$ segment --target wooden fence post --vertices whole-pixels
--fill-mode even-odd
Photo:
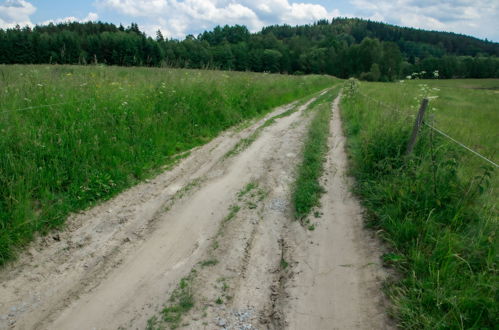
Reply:
[[[411,136],[408,142],[406,151],[406,155],[408,155],[412,152],[417,140],[417,138],[421,125],[422,125],[425,112],[428,105],[428,99],[424,98],[421,103],[415,122],[413,128]]]

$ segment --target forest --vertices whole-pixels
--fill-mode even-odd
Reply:
[[[360,19],[336,18],[330,21],[321,20],[309,25],[298,26],[278,25],[263,28],[260,32],[252,33],[244,26],[218,26],[197,36],[189,35],[182,40],[165,38],[159,30],[154,38],[147,36],[134,22],[128,27],[100,22],[50,24],[45,26],[19,27],[0,31],[0,64],[99,64],[123,66],[147,66],[202,69],[212,69],[297,74],[330,74],[341,78],[354,77],[370,81],[391,81],[402,78],[490,78],[499,77],[499,43],[453,33],[430,31],[396,26]]]

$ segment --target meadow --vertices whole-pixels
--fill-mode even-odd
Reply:
[[[497,327],[499,311],[497,303],[497,191],[498,185],[497,168],[426,126],[422,128],[414,153],[405,156],[407,143],[421,99],[426,96],[430,99],[425,121],[497,163],[499,113],[497,106],[499,99],[499,80],[415,80],[392,83],[369,83],[350,80],[345,86],[342,110],[345,131],[348,137],[348,149],[351,159],[351,173],[357,180],[355,189],[367,210],[369,225],[375,229],[386,242],[391,252],[384,255],[383,260],[386,265],[397,269],[398,277],[394,277],[386,286],[386,291],[393,303],[392,312],[400,327],[411,329],[492,329]]]
[[[337,80],[327,76],[293,76],[213,71],[137,68],[60,66],[38,65],[34,66],[0,66],[0,226],[0,265],[15,257],[17,250],[28,243],[37,232],[43,234],[62,225],[69,214],[86,208],[97,202],[111,197],[143,179],[153,175],[178,159],[180,154],[194,147],[205,143],[229,127],[263,115],[275,107],[317,92],[332,85]]]

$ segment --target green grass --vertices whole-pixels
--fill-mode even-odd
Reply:
[[[237,195],[238,199],[240,199],[250,192],[254,189],[258,187],[258,183],[254,182],[250,182],[240,191],[239,191]]]
[[[434,120],[436,126],[492,159],[497,148],[497,131],[494,123],[499,122],[499,114],[495,108],[498,98],[494,90],[469,88],[498,86],[499,80],[471,81],[412,81],[400,83],[361,83],[359,90],[391,106],[383,105],[356,93],[342,100],[342,111],[352,167],[351,171],[357,182],[355,188],[368,212],[369,225],[377,229],[392,250],[382,258],[385,264],[398,270],[400,276],[385,286],[393,304],[393,312],[400,327],[412,329],[495,329],[498,323],[497,282],[497,172],[467,151],[423,127],[414,153],[407,158],[404,154],[418,104],[423,96],[439,96],[431,101],[428,120]]]
[[[194,306],[194,298],[192,290],[192,283],[197,272],[194,269],[189,276],[182,278],[177,288],[173,292],[170,298],[169,303],[161,312],[162,320],[168,324],[172,330],[179,326],[183,316]],[[157,318],[153,317],[149,319],[148,324],[151,323],[151,327],[155,326],[157,322]]]
[[[293,76],[209,71],[137,68],[59,66],[0,66],[0,188],[0,265],[15,257],[17,249],[29,242],[35,233],[45,233],[62,225],[70,212],[78,211],[113,196],[143,179],[156,173],[165,165],[171,164],[178,154],[205,143],[227,128],[264,114],[273,108],[322,90],[337,81],[331,77],[321,76],[297,77]]]
[[[218,264],[218,260],[214,259],[211,259],[207,260],[200,262],[200,266],[202,267],[213,266],[217,264]]]
[[[233,219],[237,214],[240,210],[240,206],[238,205],[231,205],[229,208],[229,212],[227,216],[224,218],[224,222],[227,222]]]
[[[293,201],[295,216],[297,219],[302,220],[309,214],[314,207],[319,205],[320,196],[325,191],[320,184],[319,180],[323,172],[323,165],[327,148],[327,140],[329,132],[329,124],[331,116],[331,102],[338,92],[337,88],[320,97],[320,102],[315,101],[311,108],[315,113],[310,125],[303,151],[303,160],[298,169],[297,177],[295,183],[292,197]]]

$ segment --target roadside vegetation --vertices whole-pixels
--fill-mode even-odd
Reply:
[[[223,130],[253,117],[260,116],[275,107],[317,92],[331,85],[336,80],[325,76],[288,76],[247,73],[139,68],[56,66],[0,66],[0,188],[0,265],[14,257],[16,249],[30,241],[36,232],[44,233],[63,224],[69,213],[84,209],[98,201],[107,199],[172,163],[182,152],[207,142]]]
[[[320,184],[319,180],[323,172],[325,156],[327,152],[327,146],[329,131],[329,125],[331,117],[331,103],[338,93],[339,88],[334,88],[316,99],[309,107],[310,111],[313,111],[313,117],[303,149],[303,160],[298,169],[296,181],[294,185],[292,198],[294,207],[295,217],[303,223],[307,223],[305,219],[314,207],[319,205],[320,196],[324,193],[324,189]],[[313,230],[311,226],[309,230]]]
[[[497,123],[499,119],[497,108],[499,80],[433,81],[416,80],[389,84],[348,82],[342,105],[342,115],[348,140],[348,150],[351,157],[351,171],[357,182],[355,188],[368,212],[369,225],[378,230],[391,249],[384,257],[385,264],[398,270],[400,277],[387,284],[386,290],[393,303],[393,313],[400,327],[411,329],[492,329],[497,327],[499,311],[497,300],[497,169],[423,125],[415,151],[407,157],[405,151],[419,103],[424,96],[431,99],[426,121],[493,160],[497,163]]]

